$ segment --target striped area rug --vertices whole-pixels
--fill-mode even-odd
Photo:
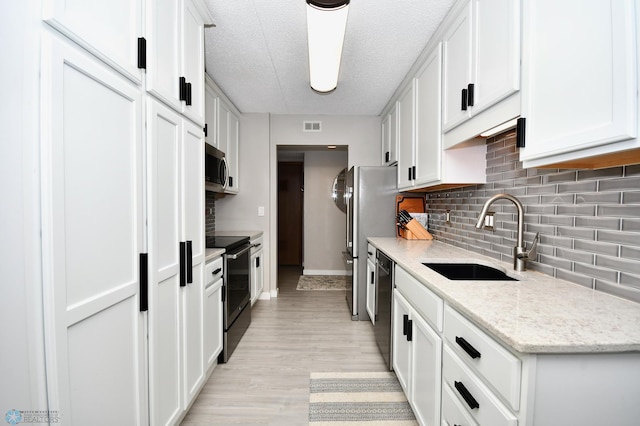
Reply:
[[[309,426],[414,426],[418,424],[410,406],[407,401],[400,385],[393,372],[369,372],[365,373],[311,373],[310,384]]]

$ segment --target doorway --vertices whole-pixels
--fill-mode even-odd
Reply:
[[[304,163],[300,161],[278,161],[278,168],[278,266],[296,266],[302,268],[303,260],[303,222],[304,200]]]

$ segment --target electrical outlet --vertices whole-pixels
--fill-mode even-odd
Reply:
[[[265,210],[264,206],[259,206],[258,209],[258,216],[261,217],[265,215]]]

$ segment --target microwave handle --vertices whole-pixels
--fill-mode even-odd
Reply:
[[[227,189],[227,188],[229,181],[229,170],[228,163],[225,155],[222,159],[222,160],[224,164],[224,176],[223,183],[222,185],[223,189]]]

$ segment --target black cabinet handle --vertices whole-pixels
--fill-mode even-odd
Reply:
[[[479,408],[479,404],[469,391],[466,388],[462,382],[460,382],[454,381],[454,385],[456,389],[471,409]]]
[[[186,243],[184,242],[180,242],[179,245],[180,268],[179,270],[180,272],[180,276],[179,283],[180,287],[182,287],[186,286]]]
[[[375,280],[375,273],[373,270],[370,274],[370,284],[373,285]]]
[[[215,269],[212,273],[212,275],[216,275],[222,271],[222,268],[219,268]]]
[[[412,179],[415,180],[416,178],[416,166],[414,166],[416,165],[412,166]]]
[[[412,320],[408,320],[407,323],[407,341],[411,342],[412,340],[412,331],[413,329],[412,324]]]
[[[186,82],[186,100],[185,98],[186,105],[192,105],[192,85],[189,81],[187,84]]]
[[[408,328],[409,318],[407,314],[403,315],[403,335],[405,335],[406,336],[408,332],[407,333]]]
[[[390,152],[385,152],[385,162],[389,162],[390,160]]]
[[[520,148],[524,148],[525,146],[526,119],[527,118],[521,117],[517,119],[516,130],[516,147]]]
[[[467,110],[468,102],[468,92],[466,88],[464,89],[462,89],[461,98],[461,110],[465,111]]]
[[[482,354],[478,351],[468,342],[462,337],[456,336],[455,339],[456,343],[473,359],[480,358]]]
[[[411,167],[408,167],[408,180],[412,180],[412,171]]]
[[[468,94],[467,105],[470,106],[474,106],[474,85],[473,83],[469,83],[468,86],[467,91],[468,89]]]
[[[186,84],[186,78],[184,77],[180,77],[179,80],[179,98],[181,101],[185,101],[187,96],[186,93],[187,89]]]
[[[192,247],[192,241],[187,241],[186,244],[186,264],[187,262],[186,271],[186,276],[187,284],[193,283],[193,270]]]

